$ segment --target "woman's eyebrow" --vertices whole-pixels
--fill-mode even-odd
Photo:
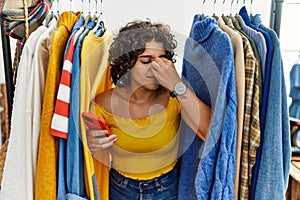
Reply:
[[[137,57],[141,58],[155,58],[153,56],[149,55],[142,55]],[[165,54],[161,55],[160,54],[159,58],[163,58],[161,57],[166,58],[167,55]]]
[[[152,56],[150,55],[142,55],[137,57],[141,58],[152,58]]]
[[[167,55],[165,54],[158,57],[162,58],[167,58]]]

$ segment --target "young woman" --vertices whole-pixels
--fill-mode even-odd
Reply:
[[[106,136],[107,130],[87,130],[87,140],[90,151],[94,154],[108,148],[111,154],[109,192],[109,200],[136,199],[177,199],[178,171],[177,165],[179,142],[179,125],[183,119],[199,137],[204,140],[210,123],[210,108],[199,99],[195,95],[180,78],[174,66],[175,58],[174,50],[177,44],[167,25],[145,21],[134,21],[121,28],[114,40],[109,51],[109,62],[111,66],[111,76],[116,87],[97,96],[94,103],[96,114],[106,120],[110,128],[112,135]]]

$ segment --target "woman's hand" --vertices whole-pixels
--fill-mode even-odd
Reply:
[[[87,129],[87,143],[90,150],[93,156],[97,151],[100,151],[104,149],[106,149],[113,145],[116,140],[117,140],[117,136],[113,134],[107,137],[106,134],[109,132],[106,130],[91,130]]]
[[[181,82],[181,80],[177,72],[173,63],[169,60],[165,58],[161,57],[162,58],[155,58],[154,62],[153,60],[152,62],[152,66],[151,70],[153,74],[158,81],[162,86],[170,91],[172,91],[174,88],[176,83]]]

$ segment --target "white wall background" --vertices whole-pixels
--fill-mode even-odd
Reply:
[[[116,33],[120,27],[124,25],[128,22],[137,19],[144,19],[149,18],[150,20],[169,24],[174,32],[178,41],[177,55],[178,54],[176,66],[180,72],[181,66],[181,59],[184,41],[187,36],[188,36],[194,15],[204,13],[211,16],[214,13],[218,15],[223,14],[234,14],[238,12],[240,8],[244,5],[242,0],[238,1],[235,1],[231,7],[231,0],[225,0],[224,5],[222,0],[217,0],[214,7],[214,0],[206,0],[204,4],[199,0],[175,0],[128,0],[124,1],[120,0],[102,0],[102,7],[100,1],[98,0],[97,7],[98,14],[102,9],[103,15],[103,19],[107,28],[113,33]],[[55,13],[58,9],[61,12],[68,10],[75,10],[73,11],[82,10],[86,15],[90,9],[92,15],[96,10],[96,0],[84,0],[84,5],[82,4],[82,0],[60,0],[57,5],[57,0],[54,1],[52,9]],[[271,1],[260,1],[253,1],[252,10],[252,14],[261,13],[264,25],[269,26],[271,5]],[[0,83],[5,83],[4,73],[4,69],[2,47],[2,41],[0,47]],[[11,45],[12,61],[15,48],[15,40],[11,38]],[[251,11],[250,0],[244,2],[249,12]]]
[[[290,71],[295,63],[300,63],[300,32],[299,28],[295,26],[296,23],[299,18],[300,20],[300,0],[285,0],[285,3],[283,4],[281,24],[280,40],[284,69],[286,83],[287,91],[287,95],[289,95],[290,81]],[[292,100],[289,96],[288,99],[288,104],[290,104]]]

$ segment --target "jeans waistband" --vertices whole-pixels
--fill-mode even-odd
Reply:
[[[112,168],[110,171],[111,180],[112,179],[113,179],[121,186],[125,188],[125,187],[129,186],[138,189],[136,190],[145,189],[143,190],[155,188],[159,189],[163,183],[171,179],[177,180],[176,179],[176,178],[178,175],[178,169],[177,165],[179,164],[176,164],[172,170],[156,178],[149,180],[137,180],[129,178],[126,177],[117,172],[116,170]]]

